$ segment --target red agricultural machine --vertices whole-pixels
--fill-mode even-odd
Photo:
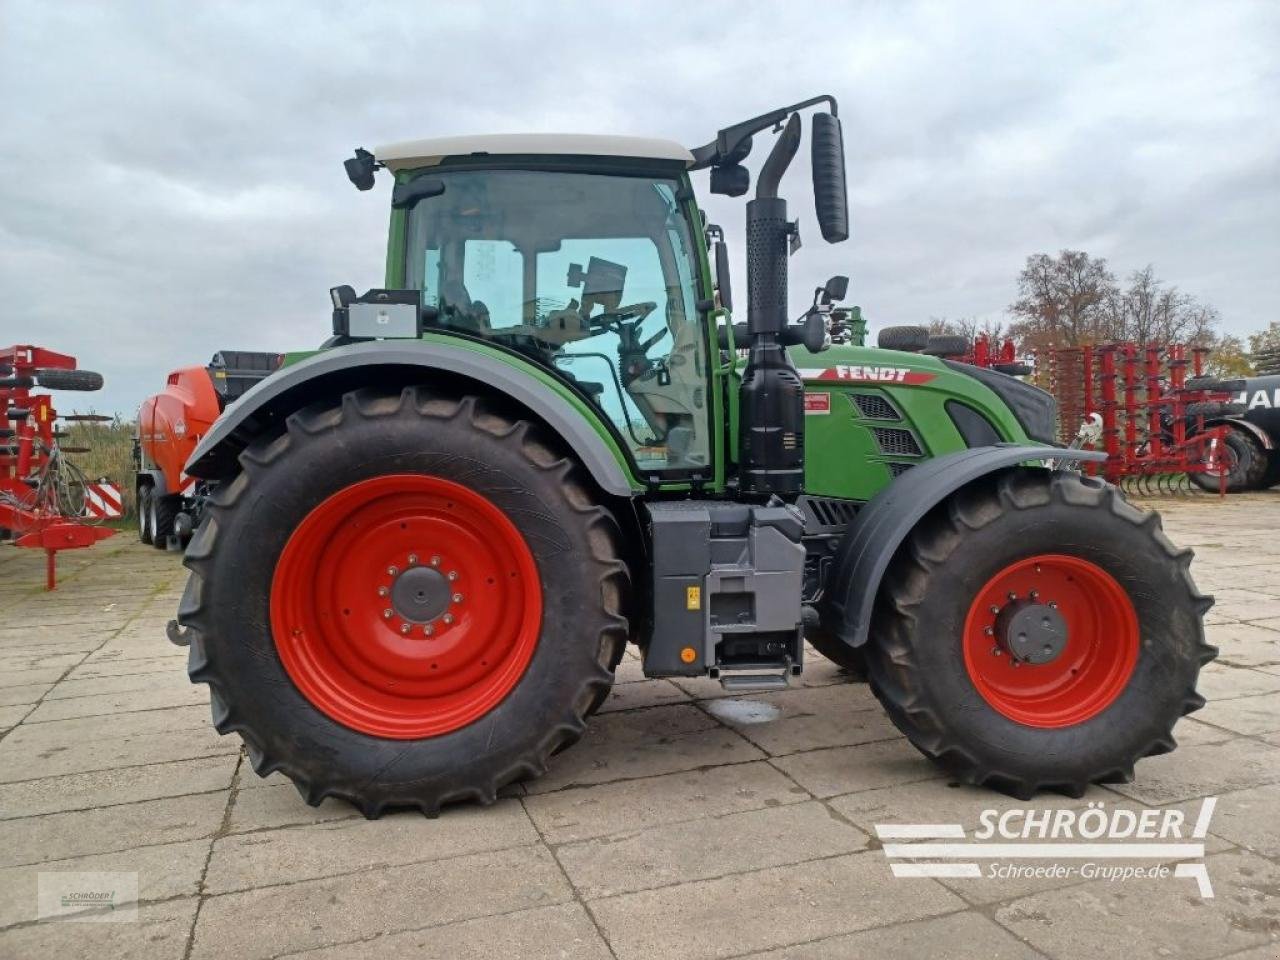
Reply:
[[[1155,494],[1180,492],[1185,479],[1205,490],[1222,493],[1242,489],[1241,458],[1235,454],[1230,401],[1238,382],[1205,376],[1204,366],[1209,349],[1175,344],[1141,346],[1130,341],[1051,349],[1040,352],[1037,373],[1058,400],[1060,441],[1103,449],[1109,458],[1101,464],[1089,464],[1086,471],[1137,493]]]
[[[134,442],[135,485],[140,540],[159,549],[185,545],[201,516],[207,491],[204,483],[182,471],[188,457],[222,411],[256,383],[275,371],[284,359],[280,354],[226,350],[215,353],[209,365],[184,367],[169,373],[164,391],[145,399],[138,413],[138,432]]]
[[[91,482],[64,456],[77,450],[59,446],[58,422],[110,419],[92,414],[58,415],[48,394],[33,389],[91,391],[102,388],[101,374],[78,369],[73,357],[29,344],[0,349],[0,540],[13,538],[18,547],[44,549],[47,559],[47,589],[56,587],[56,553],[60,550],[87,547],[114,534],[114,530],[93,525],[93,520],[117,511],[105,508],[111,496],[107,487]]]

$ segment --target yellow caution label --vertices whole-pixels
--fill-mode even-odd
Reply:
[[[698,586],[689,586],[686,592],[686,605],[688,610],[699,610],[701,607],[701,588]]]

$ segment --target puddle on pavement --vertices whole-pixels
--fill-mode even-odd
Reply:
[[[761,701],[734,699],[711,700],[706,706],[707,711],[716,717],[729,723],[742,724],[759,724],[774,721],[780,714],[780,709],[773,704]]]

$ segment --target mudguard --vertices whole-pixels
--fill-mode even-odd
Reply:
[[[391,382],[390,374],[409,372],[415,377],[438,372],[475,381],[478,390],[503,393],[541,419],[576,455],[603,491],[612,495],[630,497],[640,489],[630,481],[615,452],[584,415],[542,381],[521,366],[472,349],[437,341],[371,341],[325,350],[281,370],[255,385],[221,416],[192,453],[184,469],[187,474],[207,479],[220,479],[236,473],[238,454],[271,424],[314,401],[363,386]]]
[[[999,444],[968,449],[940,456],[914,466],[869,501],[852,520],[844,536],[828,580],[823,621],[827,628],[844,642],[856,648],[867,642],[872,613],[880,582],[898,548],[922,517],[933,507],[960,488],[988,473],[1030,461],[1053,460],[1057,463],[1106,460],[1105,452],[1038,446]]]
[[[1269,433],[1258,425],[1240,417],[1216,417],[1205,419],[1204,424],[1206,428],[1216,426],[1227,426],[1250,434],[1257,440],[1264,450],[1270,451],[1275,449],[1275,444]]]

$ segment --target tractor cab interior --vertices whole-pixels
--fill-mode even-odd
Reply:
[[[710,462],[710,418],[706,380],[706,341],[696,284],[699,266],[676,178],[518,169],[461,169],[426,173],[434,184],[408,210],[406,283],[421,290],[430,328],[483,337],[521,352],[573,383],[612,421],[642,470],[698,470]]]

